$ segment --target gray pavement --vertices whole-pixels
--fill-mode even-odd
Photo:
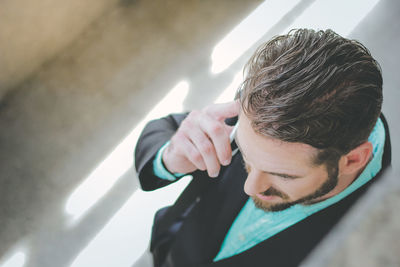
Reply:
[[[218,74],[211,73],[211,55],[216,44],[248,15],[260,5],[262,1],[122,1],[89,28],[69,47],[43,66],[29,79],[12,90],[0,101],[0,241],[0,265],[15,260],[14,267],[93,266],[129,266],[129,259],[122,263],[115,259],[111,251],[119,251],[116,257],[122,258],[125,252],[120,241],[114,243],[116,234],[107,236],[105,249],[97,251],[95,245],[101,243],[101,233],[111,233],[111,226],[138,220],[142,214],[120,213],[130,203],[139,202],[133,197],[138,186],[133,168],[128,168],[76,224],[70,225],[66,204],[75,190],[128,134],[133,131],[160,100],[180,81],[186,80],[190,89],[183,103],[183,109],[188,110],[201,107],[215,100],[232,81],[258,43],[275,35],[296,24],[303,14],[322,1],[300,1],[280,18],[226,70]],[[305,266],[400,266],[400,216],[396,210],[400,202],[399,162],[400,144],[396,137],[400,135],[399,116],[400,78],[397,72],[400,68],[400,56],[398,50],[400,22],[400,1],[380,0],[350,32],[349,36],[358,39],[368,47],[381,65],[384,77],[384,112],[391,128],[393,151],[392,169],[361,201],[306,262]],[[127,226],[124,233],[135,237],[123,239],[135,251],[135,243],[148,244],[146,239],[136,238]],[[84,257],[101,258],[97,264],[84,263]],[[128,226],[140,230],[146,227],[139,223]],[[345,18],[338,12],[337,18],[344,22]],[[92,252],[83,252],[88,246]],[[92,192],[101,190],[94,186]],[[97,262],[90,258],[87,262]]]

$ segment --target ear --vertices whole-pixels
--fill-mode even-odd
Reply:
[[[343,156],[340,160],[339,166],[341,174],[356,174],[366,166],[370,159],[372,155],[373,147],[371,143],[369,142],[365,142],[352,150],[347,154]]]

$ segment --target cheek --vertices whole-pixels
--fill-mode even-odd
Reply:
[[[294,189],[295,187],[297,192],[292,193],[298,197],[304,197],[311,194],[315,193],[328,179],[328,174],[324,166],[320,166],[310,169],[307,176],[297,181],[292,181],[297,183],[292,185]]]
[[[306,178],[296,179],[298,180],[287,181],[283,180],[276,184],[277,188],[278,189],[287,194],[291,199],[292,200],[296,200],[303,197],[308,195],[314,192],[322,185],[323,181],[322,182],[318,179]]]
[[[283,180],[276,183],[276,185],[277,189],[287,194],[292,201],[297,199],[301,197],[303,195],[307,188],[307,185],[304,185],[304,183],[297,181],[287,181]]]

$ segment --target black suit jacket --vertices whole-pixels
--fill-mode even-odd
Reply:
[[[196,193],[196,200],[189,210],[179,218],[180,223],[175,229],[172,237],[162,249],[162,257],[156,258],[156,266],[170,267],[213,266],[217,267],[228,266],[298,266],[301,262],[318,243],[339,220],[351,206],[383,172],[390,164],[390,142],[388,126],[382,115],[386,131],[386,138],[382,169],[376,177],[341,201],[312,215],[268,239],[237,255],[217,262],[213,262],[228,231],[237,215],[249,197],[244,193],[243,188],[247,175],[243,167],[241,154],[237,153],[233,158],[230,165],[222,168],[217,178],[208,178],[205,172],[197,171],[193,173],[193,180],[202,179],[208,183],[205,189]],[[135,152],[137,173],[143,190],[153,190],[172,183],[154,176],[152,163],[159,148],[169,140],[187,114],[174,114],[161,119],[150,122],[143,131],[139,139]],[[156,245],[152,244],[152,252],[159,256]],[[156,219],[154,227],[156,228],[162,220]]]

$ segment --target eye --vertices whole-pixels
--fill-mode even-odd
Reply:
[[[284,179],[285,180],[293,180],[293,177],[287,175],[281,174],[279,175],[275,175],[277,176]]]

